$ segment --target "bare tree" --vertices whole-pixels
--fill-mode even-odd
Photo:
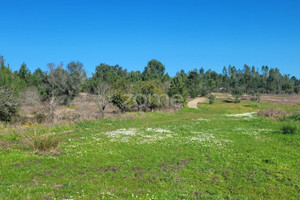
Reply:
[[[14,91],[5,87],[0,87],[0,121],[10,121],[13,115],[14,115],[17,113],[17,109],[20,104],[14,93]]]
[[[40,96],[37,88],[35,87],[30,87],[28,88],[24,91],[22,92],[20,96],[21,96],[21,100],[23,105],[32,106],[32,105],[36,105],[40,100]]]
[[[103,82],[104,83],[99,83],[95,88],[95,102],[99,109],[100,115],[101,113],[101,118],[105,117],[104,116],[104,111],[107,105],[111,100],[111,97],[113,93],[113,91],[112,87],[108,84]]]

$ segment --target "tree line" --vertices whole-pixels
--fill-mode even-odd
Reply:
[[[50,102],[50,116],[57,105],[66,105],[81,92],[85,92],[97,96],[96,102],[99,107],[100,112],[103,112],[107,104],[111,103],[118,107],[122,112],[129,111],[134,108],[140,110],[154,109],[162,107],[168,104],[169,97],[179,98],[180,96],[182,104],[186,97],[206,96],[212,92],[227,92],[231,93],[238,98],[242,93],[255,94],[299,94],[300,90],[300,79],[294,76],[285,75],[280,73],[279,69],[266,66],[262,66],[260,70],[254,67],[250,67],[246,65],[241,70],[233,66],[224,67],[221,74],[211,70],[204,71],[204,68],[196,69],[186,72],[182,69],[172,78],[165,70],[165,66],[159,61],[154,59],[149,61],[143,71],[128,71],[117,65],[112,66],[102,63],[96,67],[95,71],[91,77],[87,77],[82,62],[71,62],[65,66],[62,64],[48,64],[48,70],[44,71],[39,68],[32,72],[30,71],[25,63],[21,65],[19,70],[13,71],[7,66],[2,58],[0,65],[0,120],[5,121],[9,121],[23,102],[17,101],[21,93],[31,88],[35,88],[38,92],[40,100]]]

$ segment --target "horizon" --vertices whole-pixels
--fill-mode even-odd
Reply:
[[[245,64],[260,70],[263,65],[279,69],[281,73],[286,74],[300,78],[300,59],[298,55],[300,48],[300,40],[298,36],[300,32],[299,12],[300,2],[296,1],[283,2],[279,1],[253,1],[249,2],[233,1],[143,1],[132,1],[126,2],[118,1],[104,2],[75,0],[77,1],[31,1],[19,1],[1,2],[2,8],[0,19],[2,30],[0,34],[0,54],[13,71],[18,70],[24,61],[32,72],[39,67],[45,72],[47,63],[68,63],[72,61],[79,61],[83,63],[88,75],[91,76],[98,64],[103,63],[110,65],[118,65],[129,71],[143,71],[148,61],[154,58],[163,63],[166,68],[166,72],[173,76],[183,68],[186,72],[203,67],[206,71],[210,69],[218,73],[222,72],[223,67],[234,66],[241,70]]]

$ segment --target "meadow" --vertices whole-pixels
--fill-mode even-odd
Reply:
[[[238,104],[225,102],[218,98],[215,103],[211,105],[207,103],[199,104],[197,109],[184,108],[175,112],[149,112],[145,114],[136,113],[136,117],[132,119],[120,119],[84,120],[76,123],[62,124],[49,127],[36,124],[32,124],[17,128],[13,128],[2,125],[0,132],[0,199],[300,199],[300,122],[287,119],[268,118],[256,115],[259,110],[273,109],[289,111],[300,110],[300,104],[291,104],[263,102],[257,104],[244,100]],[[286,124],[297,127],[296,134],[281,134],[281,127]],[[49,149],[41,149],[33,143],[40,140],[50,141]]]

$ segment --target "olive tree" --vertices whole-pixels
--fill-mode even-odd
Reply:
[[[86,75],[83,69],[83,65],[78,62],[72,62],[67,65],[67,70],[63,69],[63,63],[56,67],[55,64],[47,64],[50,71],[47,77],[47,83],[45,84],[45,88],[47,93],[50,104],[50,109],[49,114],[53,117],[53,113],[56,106],[62,104],[68,104],[74,97],[78,95],[81,89],[83,83],[86,79]]]
[[[101,118],[105,117],[104,116],[104,111],[107,105],[111,100],[111,98],[113,94],[113,90],[111,86],[107,83],[103,82],[104,83],[100,83],[94,88],[95,98],[95,102],[99,109],[100,115],[101,113]]]
[[[17,113],[17,109],[20,104],[17,98],[16,97],[15,92],[11,89],[9,89],[5,87],[0,87],[0,121],[10,121],[15,114]]]

